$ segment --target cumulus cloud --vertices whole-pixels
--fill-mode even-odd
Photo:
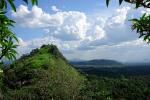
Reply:
[[[17,23],[24,27],[33,28],[39,28],[56,26],[60,26],[63,22],[63,14],[59,13],[52,15],[48,14],[44,12],[43,11],[42,9],[36,6],[33,6],[31,10],[29,10],[26,6],[22,5],[20,5],[18,9],[17,7],[17,12],[13,12],[12,15],[14,19],[15,19]]]
[[[12,15],[16,22],[25,27],[32,28],[45,28],[46,31],[49,32],[49,36],[50,35],[57,38],[64,40],[75,40],[84,39],[85,37],[88,26],[86,15],[84,13],[76,11],[61,12],[57,12],[54,14],[50,14],[45,12],[40,8],[36,7],[38,6],[33,6],[33,7],[30,11],[26,6],[22,5],[17,9],[17,12],[13,12]],[[57,7],[52,7],[53,9]]]
[[[42,28],[47,35],[47,37],[41,37],[34,39],[26,41],[22,40],[24,39],[19,38],[20,43],[19,41],[20,46],[18,47],[18,51],[20,51],[20,54],[28,52],[34,48],[40,47],[41,45],[46,44],[56,44],[67,57],[71,59],[74,58],[88,59],[93,58],[112,58],[117,60],[122,59],[122,61],[131,60],[135,59],[137,57],[141,57],[143,52],[149,53],[149,51],[144,49],[150,48],[141,40],[137,40],[138,35],[133,31],[130,29],[131,23],[127,20],[131,18],[131,17],[138,16],[145,12],[149,13],[149,10],[141,9],[137,11],[135,11],[130,7],[122,7],[115,10],[111,15],[106,18],[102,18],[101,16],[97,16],[94,18],[90,18],[86,13],[78,11],[62,11],[55,6],[50,7],[55,12],[51,13],[53,14],[45,12],[40,8],[36,6],[33,6],[32,9],[28,9],[25,5],[21,5],[17,8],[17,12],[12,12],[12,16],[18,24],[26,28]],[[128,58],[129,54],[130,55],[136,56],[134,57]],[[146,60],[146,56],[144,56],[145,58]]]
[[[135,32],[131,30],[131,22],[129,20],[134,13],[137,13],[130,8],[132,7],[124,7],[122,8],[116,9],[116,12],[106,20],[106,25],[105,23],[104,29],[106,32],[108,40],[106,41],[108,41],[115,44],[123,42],[130,41],[137,39],[138,35],[136,34],[135,33]]]
[[[130,9],[130,7],[124,7],[120,9],[116,9],[116,12],[113,14],[115,15],[113,15],[108,19],[108,23],[106,23],[110,26],[119,25],[123,25],[125,22],[128,12]]]
[[[56,12],[61,11],[55,6],[53,6],[51,7],[52,11]]]

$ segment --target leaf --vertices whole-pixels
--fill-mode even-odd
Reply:
[[[14,4],[13,0],[7,0],[9,3],[12,9],[16,12],[16,8]]]
[[[0,9],[3,9],[4,7],[4,0],[1,0],[0,3]]]
[[[119,5],[121,5],[123,1],[124,0],[119,0]]]
[[[139,20],[135,18],[134,19],[130,19],[129,21],[136,22],[140,21]]]
[[[143,35],[144,34],[140,34],[139,38],[141,38]]]
[[[8,12],[4,11],[0,11],[0,15],[2,15],[2,16]]]
[[[22,0],[27,4],[28,4],[28,0]]]
[[[38,5],[38,0],[32,0],[32,5]]]
[[[140,35],[139,38],[143,37],[144,36],[143,40],[149,43],[150,43],[150,15],[149,15],[145,13],[138,19],[135,18],[130,20],[131,22],[132,20],[132,30],[136,30],[136,32]]]
[[[140,0],[136,0],[136,8],[140,7],[141,6],[141,2],[143,1]]]
[[[38,5],[38,0],[35,0],[35,4]]]
[[[106,0],[106,3],[107,7],[108,7],[110,0]]]
[[[5,0],[4,4],[5,8],[4,6],[5,10],[7,7],[7,2]]]
[[[148,39],[149,35],[147,35],[144,37],[144,41],[146,41]]]
[[[0,49],[1,47],[0,56],[0,61],[2,58],[6,58],[10,60],[14,60],[17,53],[16,49],[17,47],[18,46],[14,43],[18,42],[17,36],[11,31],[10,26],[14,26],[13,25],[15,22],[7,17],[5,14],[5,12],[1,11],[0,12],[0,20],[2,20],[2,23],[0,25],[0,30],[1,32],[0,41],[1,39],[0,44]]]
[[[141,18],[142,19],[144,19],[146,17],[146,13],[144,13]]]

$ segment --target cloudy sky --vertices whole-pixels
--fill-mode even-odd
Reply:
[[[138,39],[138,35],[130,28],[131,24],[128,20],[134,17],[138,18],[143,12],[150,13],[150,10],[141,8],[136,10],[133,5],[125,3],[119,7],[118,2],[111,2],[109,7],[107,8],[105,4],[105,0],[39,0],[39,6],[32,6],[29,4],[28,6],[22,2],[19,2],[16,0],[17,12],[9,11],[9,16],[17,22],[13,30],[17,35],[19,39],[19,47],[17,48],[20,55],[30,52],[33,49],[39,47],[44,44],[53,44],[57,45],[65,57],[70,60],[77,59],[87,60],[92,59],[112,59],[124,62],[149,62],[150,60],[149,53],[150,55],[150,45],[149,45],[141,39]]]

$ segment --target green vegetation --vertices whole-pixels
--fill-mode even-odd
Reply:
[[[9,18],[8,18],[7,14],[8,6],[9,4],[11,9],[12,7],[12,10],[16,12],[16,7],[14,3],[15,0],[0,0],[0,65],[2,62],[3,64],[2,59],[6,58],[5,59],[11,60],[11,61],[16,59],[17,50],[16,52],[17,44],[18,40],[16,34],[12,31],[10,27],[14,26],[15,21],[14,21]],[[31,0],[33,6],[35,3],[36,5],[38,4],[38,0]],[[21,0],[24,1],[27,5],[29,0]]]
[[[25,55],[23,56],[18,60],[12,64],[11,64],[9,68],[4,69],[4,74],[2,83],[4,88],[2,92],[3,92],[3,100],[52,100],[50,99],[59,100],[74,100],[78,98],[80,93],[80,91],[84,86],[84,78],[72,67],[71,66],[59,51],[56,46],[52,45],[43,45],[40,49],[36,49],[32,51],[29,55]]]
[[[87,88],[85,92],[87,95],[89,99],[85,99],[88,100],[149,100],[150,96],[150,76],[122,76],[114,77],[98,76],[88,75],[87,77],[89,81],[88,80],[87,87]]]
[[[85,100],[149,100],[150,96],[150,69],[149,65],[127,65],[123,67],[114,67],[110,68],[104,67],[106,68],[98,67],[100,68],[92,67],[86,67],[85,65],[85,68],[81,67],[75,67],[82,71],[83,74],[86,75],[87,80],[86,87],[84,90],[84,92],[87,98],[89,98]]]
[[[17,46],[14,42],[15,41],[19,42],[18,41],[18,40],[15,34],[11,31],[10,27],[14,25],[12,24],[16,23],[12,20],[8,19],[4,12],[0,12],[0,49],[1,47],[0,52],[0,62],[1,64],[1,59],[4,57],[10,59],[10,60],[14,60],[15,59],[15,55],[17,54],[16,50],[15,50]]]
[[[10,66],[4,67],[3,73],[0,73],[0,99],[5,100],[62,100],[149,100],[150,96],[150,68],[146,66],[140,67],[142,66],[136,67],[116,67],[111,68],[97,67],[94,68],[90,67],[86,68],[80,67],[76,67],[79,69],[74,69],[70,64],[59,51],[55,45],[44,45],[39,49],[34,49],[31,53],[27,55],[23,55],[20,59],[17,60],[12,64]],[[79,71],[76,70],[81,70]]]
[[[33,50],[29,55],[25,55],[6,68],[2,67],[2,58],[6,58],[10,60],[14,60],[17,54],[16,49],[17,36],[11,31],[11,27],[13,26],[15,22],[7,17],[7,5],[9,4],[13,11],[16,11],[16,8],[14,4],[14,0],[0,0],[0,68],[4,68],[2,72],[0,69],[0,99],[5,100],[65,100],[149,100],[150,96],[150,75],[145,75],[141,74],[131,75],[130,76],[131,72],[121,76],[122,72],[119,68],[119,73],[116,78],[115,70],[112,67],[111,71],[114,73],[112,74],[107,73],[107,69],[104,69],[103,73],[98,72],[98,70],[94,71],[93,69],[87,71],[82,75],[75,69],[71,66],[59,51],[56,46],[52,45],[45,45],[38,49]],[[144,37],[144,41],[150,42],[150,15],[146,14],[142,14],[144,15],[139,19],[131,19],[132,25],[132,29],[139,33],[140,37]],[[119,5],[124,1],[135,5],[135,8],[143,7],[146,8],[150,8],[150,0],[119,0]],[[38,0],[31,0],[32,4],[33,5],[38,3]],[[21,0],[28,4],[28,0]],[[106,0],[107,6],[110,0]],[[84,74],[87,77],[83,77]]]

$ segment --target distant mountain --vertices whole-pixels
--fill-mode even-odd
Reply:
[[[123,64],[119,62],[114,60],[102,59],[93,59],[95,60],[83,61],[77,61],[79,62],[76,61],[70,62],[72,65],[77,66],[118,66],[123,65]]]
[[[77,58],[75,58],[68,61],[73,62],[78,62],[85,61],[85,60]]]

